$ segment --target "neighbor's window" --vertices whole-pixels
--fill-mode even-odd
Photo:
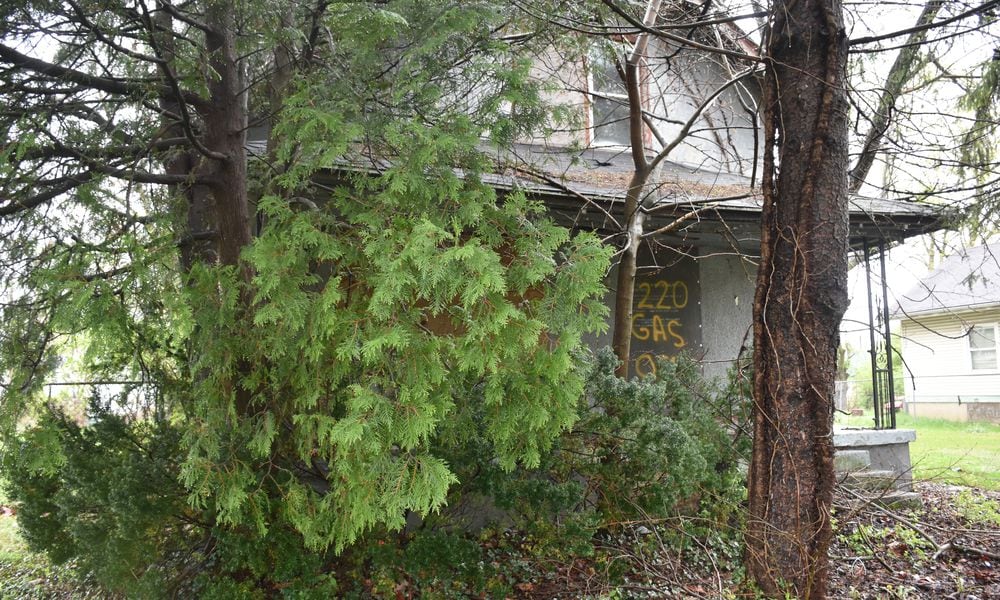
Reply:
[[[630,141],[629,128],[629,116],[627,92],[615,65],[614,61],[605,56],[596,53],[591,55],[589,63],[590,71],[591,104],[593,132],[593,141],[598,144],[628,145]]]
[[[969,341],[972,370],[997,370],[997,364],[996,329],[994,325],[976,325],[970,330]]]

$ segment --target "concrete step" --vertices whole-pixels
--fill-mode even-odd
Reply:
[[[862,470],[842,474],[839,478],[840,484],[856,490],[875,492],[884,492],[899,489],[904,483],[898,474],[890,470]]]
[[[851,473],[868,469],[872,463],[869,451],[864,449],[836,450],[834,457],[834,467],[836,472],[841,473]]]

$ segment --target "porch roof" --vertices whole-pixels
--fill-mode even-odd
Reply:
[[[501,190],[520,190],[545,202],[554,216],[564,225],[594,230],[609,235],[619,232],[627,187],[634,168],[630,152],[620,147],[597,147],[578,149],[534,143],[517,145],[503,150],[484,148],[494,159],[496,166],[493,173],[484,174],[481,180]],[[647,192],[647,230],[652,231],[671,225],[677,226],[661,236],[665,243],[692,245],[724,245],[755,254],[759,245],[759,221],[762,204],[758,180],[716,169],[663,161],[657,179]],[[859,248],[865,240],[896,241],[942,228],[947,212],[943,207],[907,198],[877,198],[855,195],[850,198],[850,244]],[[376,171],[391,166],[387,161],[360,158],[354,161],[347,158],[330,167],[329,173],[335,176],[337,171]],[[264,142],[256,139],[247,145],[252,154],[264,154]]]
[[[496,159],[503,169],[483,179],[500,188],[518,188],[544,199],[551,208],[575,225],[611,232],[618,229],[612,218],[620,221],[633,164],[630,152],[621,148],[591,148],[573,151],[537,145],[516,145],[509,153],[496,153]],[[761,210],[760,182],[744,176],[700,167],[663,161],[657,181],[649,188],[645,202],[651,221],[650,230],[673,223],[687,214],[689,223],[677,225],[674,236],[687,238],[714,234],[729,237],[735,235],[749,243],[756,241]],[[875,198],[853,194],[850,199],[850,233],[852,246],[860,246],[864,240],[896,241],[942,228],[947,213],[943,207],[907,198]]]

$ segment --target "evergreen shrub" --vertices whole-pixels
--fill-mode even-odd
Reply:
[[[282,596],[328,598],[336,591],[336,580],[325,568],[329,561],[326,553],[305,550],[301,535],[286,527],[274,526],[261,535],[254,529],[219,527],[215,522],[214,509],[192,509],[179,479],[179,463],[182,458],[180,428],[163,418],[132,418],[97,400],[95,394],[88,410],[85,426],[65,416],[57,407],[50,407],[16,438],[16,443],[3,450],[3,466],[8,494],[17,503],[19,526],[31,550],[43,552],[57,565],[72,560],[82,575],[91,577],[108,592],[132,598],[192,597],[228,599]]]
[[[744,497],[744,458],[749,450],[747,380],[734,370],[726,386],[705,381],[696,362],[685,357],[659,363],[656,376],[625,381],[615,375],[616,358],[608,348],[589,362],[586,390],[578,406],[579,419],[555,441],[538,468],[507,471],[489,457],[495,454],[480,431],[482,424],[476,413],[466,414],[462,438],[439,441],[460,482],[449,493],[448,507],[403,535],[379,539],[368,564],[387,581],[403,578],[425,594],[449,598],[459,590],[467,594],[487,594],[512,577],[488,557],[490,549],[503,542],[496,529],[484,529],[478,544],[467,543],[476,527],[488,524],[520,532],[523,543],[516,551],[558,562],[594,554],[599,532],[610,532],[622,524],[641,522],[655,524],[658,520],[682,515],[693,516],[697,535],[710,530],[721,548],[739,547],[731,521]],[[686,534],[662,538],[679,546],[690,543]]]
[[[609,349],[598,352],[589,370],[585,394],[580,400],[578,421],[558,438],[538,469],[520,469],[510,474],[481,459],[490,453],[478,444],[465,445],[449,458],[466,484],[453,492],[460,495],[476,493],[489,498],[519,524],[534,526],[555,519],[565,531],[565,519],[573,515],[599,527],[622,521],[660,518],[699,508],[697,503],[732,494],[742,481],[741,459],[748,451],[749,437],[745,435],[748,406],[746,392],[738,378],[734,377],[723,387],[705,380],[697,363],[686,357],[661,362],[655,376],[625,381],[614,374],[617,359]]]
[[[537,468],[518,466],[510,471],[496,459],[476,395],[485,392],[476,382],[454,382],[473,398],[455,418],[460,420],[433,441],[438,453],[460,480],[449,492],[447,508],[418,520],[412,514],[404,531],[384,527],[372,530],[342,554],[308,548],[300,533],[282,524],[280,501],[262,508],[268,528],[219,526],[213,505],[193,509],[180,479],[182,428],[164,418],[130,418],[95,400],[83,426],[53,408],[43,413],[4,450],[3,464],[10,496],[19,504],[18,518],[28,544],[58,563],[70,560],[112,592],[151,598],[181,594],[209,598],[319,597],[389,593],[404,581],[407,590],[429,597],[459,597],[469,594],[503,597],[529,569],[510,564],[510,556],[531,555],[557,561],[593,555],[597,532],[614,530],[619,524],[688,514],[717,519],[729,518],[718,508],[735,506],[742,494],[740,460],[749,441],[741,426],[747,407],[738,384],[722,388],[706,383],[695,363],[686,358],[660,363],[656,377],[626,381],[614,376],[615,356],[604,350],[593,360],[578,357],[587,381],[575,424],[557,437]],[[511,538],[498,533],[504,530],[520,532]]]

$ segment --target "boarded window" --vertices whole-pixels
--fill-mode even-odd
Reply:
[[[972,370],[997,370],[996,330],[994,326],[990,325],[985,326],[977,325],[970,330],[969,340]]]
[[[692,249],[657,248],[655,253],[644,243],[639,250],[639,271],[636,277],[633,301],[633,314],[630,349],[632,365],[629,372],[640,376],[655,374],[657,359],[670,358],[685,353],[699,359],[703,353],[701,331],[701,297],[699,271]]]

